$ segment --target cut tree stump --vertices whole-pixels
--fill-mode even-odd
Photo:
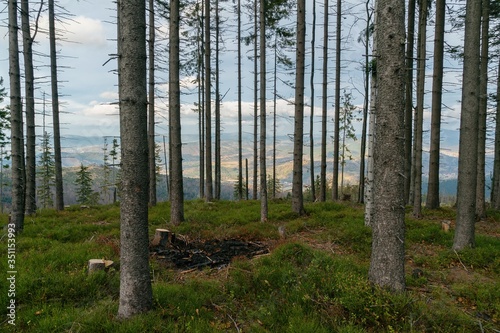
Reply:
[[[151,243],[152,246],[157,247],[157,246],[164,249],[165,248],[173,241],[175,237],[174,233],[171,233],[169,230],[165,229],[156,229],[155,231],[155,235]]]
[[[451,221],[442,221],[441,223],[441,227],[444,232],[449,232],[451,223]]]
[[[97,271],[104,270],[105,266],[104,260],[102,259],[90,259],[88,262],[88,270],[89,274],[90,274]]]
[[[114,264],[114,262],[110,260],[98,259],[90,259],[88,262],[88,270],[89,274],[90,274],[97,271],[103,270],[107,268],[108,268]]]

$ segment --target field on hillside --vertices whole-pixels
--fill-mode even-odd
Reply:
[[[186,222],[176,227],[168,224],[169,206],[164,203],[150,209],[149,223],[151,240],[157,228],[168,228],[182,244],[191,248],[189,256],[200,253],[195,247],[211,245],[203,253],[214,254],[222,242],[228,240],[231,248],[259,245],[258,250],[251,255],[235,253],[230,263],[183,266],[171,261],[171,252],[161,251],[151,246],[150,269],[153,286],[154,310],[126,321],[116,319],[119,291],[119,207],[114,205],[83,208],[75,205],[62,212],[46,210],[26,219],[24,232],[16,237],[14,298],[7,291],[12,282],[3,278],[0,297],[2,320],[0,326],[2,332],[311,332],[500,332],[500,213],[490,212],[489,218],[476,224],[476,248],[457,253],[451,250],[455,213],[451,208],[424,212],[424,218],[417,221],[407,216],[406,249],[407,293],[394,295],[371,286],[367,279],[371,247],[371,230],[363,224],[363,206],[346,203],[311,203],[306,205],[307,216],[302,217],[292,214],[289,201],[282,200],[269,203],[269,223],[260,223],[259,202],[255,201],[206,203],[202,201],[188,201],[185,205]],[[87,261],[95,258],[113,260],[115,264],[106,270],[88,274]],[[10,272],[7,261],[8,237],[5,227],[2,232],[0,270]],[[7,304],[15,298],[15,328],[9,323]],[[451,232],[446,232],[440,228],[443,221],[451,221]],[[7,216],[0,214],[0,225],[7,225]]]

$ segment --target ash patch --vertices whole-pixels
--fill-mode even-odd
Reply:
[[[252,257],[269,253],[267,246],[259,242],[250,242],[238,239],[214,240],[209,240],[201,242],[189,242],[171,234],[166,242],[161,242],[161,244],[151,246],[151,251],[157,260],[172,264],[176,268],[185,270],[190,269],[201,269],[207,267],[213,268],[227,266],[233,258],[238,257],[252,258]]]

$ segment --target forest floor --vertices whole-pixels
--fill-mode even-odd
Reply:
[[[310,203],[306,205],[307,216],[298,216],[291,212],[290,201],[270,201],[268,223],[260,223],[259,201],[205,203],[201,201],[187,201],[185,208],[186,222],[178,226],[168,224],[169,206],[164,203],[150,209],[150,236],[152,241],[157,228],[167,229],[176,236],[162,246],[150,245],[150,263],[154,302],[154,310],[127,321],[116,320],[119,292],[119,207],[111,205],[86,208],[75,206],[60,212],[46,210],[27,218],[24,232],[16,237],[16,326],[9,325],[6,306],[0,310],[5,319],[0,323],[0,331],[15,332],[345,332],[500,332],[500,212],[488,211],[488,218],[476,223],[476,247],[458,252],[451,250],[456,212],[451,208],[442,208],[434,211],[424,210],[423,219],[413,219],[409,209],[406,220],[406,293],[395,294],[373,287],[367,279],[371,248],[371,229],[363,225],[363,206],[352,203]],[[111,259],[116,263],[104,271],[88,274],[87,261],[93,258]],[[6,258],[7,240],[4,234],[1,240],[2,258]],[[0,297],[1,304],[8,304],[12,297],[3,291]],[[7,271],[7,259],[0,261],[0,269]],[[0,224],[6,224],[7,216],[0,215]],[[450,225],[450,231],[443,230],[442,224]]]

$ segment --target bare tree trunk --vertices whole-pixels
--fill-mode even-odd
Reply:
[[[332,195],[332,200],[339,200],[338,190],[339,186],[338,182],[339,170],[339,157],[340,125],[340,90],[341,68],[341,23],[342,19],[341,10],[341,0],[337,0],[337,11],[336,34],[336,69],[335,88],[335,108],[334,131],[334,155],[333,172]]]
[[[221,102],[220,93],[220,87],[219,80],[220,76],[219,63],[219,40],[220,36],[219,17],[219,0],[216,0],[215,3],[215,40],[216,38],[215,45],[215,190],[215,199],[219,200],[221,191],[221,128],[220,124],[221,120],[220,115],[220,106]]]
[[[405,279],[404,266],[405,262],[404,243],[405,232],[404,217],[405,212],[404,203],[404,140],[402,140],[404,132],[404,115],[401,111],[404,107],[405,54],[404,49],[405,32],[404,25],[405,13],[404,2],[397,0],[379,0],[377,4],[376,32],[377,56],[377,91],[376,104],[377,116],[375,133],[374,170],[375,174],[374,183],[376,198],[374,204],[372,230],[373,234],[372,251],[369,272],[369,279],[374,284],[396,292],[405,291]]]
[[[149,83],[148,118],[148,140],[149,176],[149,203],[151,206],[155,206],[157,202],[156,189],[156,161],[155,122],[155,60],[155,19],[154,0],[149,0],[149,76],[148,85]]]
[[[272,198],[275,199],[276,197],[276,182],[277,184],[276,175],[276,155],[277,133],[277,86],[277,46],[274,49],[274,67],[273,90],[274,88],[273,97],[273,155],[272,160],[273,158],[272,175]],[[277,36],[275,34],[275,46],[276,44]]]
[[[491,199],[492,207],[496,210],[500,210],[500,57],[499,60],[497,74],[497,80],[496,103],[496,117],[495,124],[494,159],[493,177],[492,184],[491,195]]]
[[[417,76],[417,106],[415,116],[414,154],[414,163],[413,168],[414,178],[413,217],[420,218],[422,214],[421,210],[422,202],[422,161],[423,139],[423,115],[424,107],[425,85],[426,53],[426,30],[428,10],[427,0],[423,0],[420,2],[419,19],[418,43]]]
[[[258,130],[258,66],[257,68],[258,62],[258,0],[254,0],[254,65],[254,134],[254,145],[253,168],[253,193],[252,197],[255,201],[257,199],[258,185],[258,178],[257,174],[258,166],[258,140],[257,136]]]
[[[412,166],[412,140],[413,118],[413,88],[414,48],[415,12],[416,0],[408,0],[408,21],[406,47],[406,69],[405,92],[405,174],[405,201],[410,202],[412,182],[411,174]]]
[[[478,155],[477,160],[478,164],[477,177],[476,211],[477,218],[486,218],[485,187],[485,166],[486,144],[487,119],[488,81],[489,42],[489,1],[483,0],[482,3],[482,22],[481,43],[480,78],[479,107],[478,122],[479,126],[478,131]]]
[[[432,99],[431,130],[428,186],[426,204],[426,208],[431,209],[436,209],[440,206],[439,193],[439,178],[440,142],[442,98],[443,76],[444,33],[445,23],[445,16],[446,0],[436,0],[436,7],[435,35],[434,46],[434,61],[433,76]]]
[[[170,47],[169,58],[169,114],[171,114],[170,129],[171,137],[172,141],[170,142],[172,154],[171,185],[171,224],[178,225],[184,221],[184,200],[182,162],[181,120],[180,111],[180,85],[179,62],[179,51],[180,47],[179,30],[179,0],[171,0],[169,32],[169,43]]]
[[[305,0],[297,0],[297,37],[296,60],[295,104],[294,135],[293,183],[292,185],[292,211],[300,215],[304,214],[303,193],[303,142],[304,92],[305,51],[305,37],[306,33],[305,16]]]
[[[59,112],[59,96],[58,89],[57,66],[56,39],[55,30],[54,0],[48,0],[49,18],[49,33],[50,55],[51,86],[52,98],[53,129],[54,149],[55,171],[55,191],[56,189],[55,204],[57,210],[64,210],[64,204],[63,185],[62,168],[61,142]]]
[[[369,49],[371,17],[372,15],[369,6],[371,0],[367,0],[365,4],[366,15],[365,40],[365,51],[364,94],[363,116],[361,140],[360,157],[359,187],[358,198],[358,203],[364,203],[365,199],[365,176],[367,129],[369,102],[370,67]]]
[[[10,90],[11,152],[12,180],[12,197],[11,218],[10,223],[14,224],[16,233],[22,232],[24,226],[25,200],[25,172],[24,168],[23,143],[21,88],[21,84],[19,58],[18,32],[19,28],[17,18],[17,0],[9,0],[8,5],[9,29],[9,68]]]
[[[146,26],[145,1],[137,0],[119,1],[119,24],[120,28],[119,43],[120,60],[119,65],[120,78],[119,87],[122,174],[122,190],[120,208],[120,297],[118,317],[123,318],[128,318],[151,309],[152,305],[152,293],[151,280],[149,272],[148,227],[148,155],[147,114],[146,63]]]
[[[248,159],[245,159],[245,171],[246,175],[245,180],[245,199],[248,200],[249,200],[249,180],[248,163]]]
[[[328,35],[329,1],[325,0],[324,8],[324,22],[323,27],[324,31],[323,42],[323,65],[322,72],[323,76],[322,87],[322,128],[321,133],[322,137],[321,142],[321,158],[320,181],[320,201],[323,202],[326,200],[326,190],[327,186],[326,173],[327,161],[326,163],[327,131],[327,121],[328,99]]]
[[[477,173],[478,122],[479,100],[479,77],[478,73],[480,62],[481,1],[467,0],[466,7],[464,51],[462,102],[460,134],[458,176],[457,199],[457,213],[456,226],[453,245],[453,250],[461,250],[465,248],[475,246],[476,199]]]
[[[267,119],[266,110],[266,0],[260,0],[260,160],[259,158],[260,166],[260,189],[261,211],[261,222],[266,222],[268,217],[268,200],[267,189],[266,152],[266,117]]]
[[[204,0],[201,0],[202,4],[200,9],[199,22],[198,47],[199,56],[198,65],[198,75],[199,77],[198,90],[199,98],[198,96],[199,106],[199,142],[200,148],[199,159],[200,163],[199,168],[200,177],[199,187],[199,198],[205,198],[205,94],[205,90],[204,57],[203,51],[202,49],[204,32],[203,11],[203,6]]]
[[[241,0],[238,0],[237,9],[238,28],[237,34],[237,38],[238,56],[237,54],[238,62],[238,122],[238,199],[241,200],[243,199],[243,172],[242,149],[242,68],[242,60],[241,37]]]
[[[25,71],[25,98],[26,120],[26,204],[26,214],[31,215],[36,212],[36,144],[35,121],[34,77],[33,58],[33,54],[32,50],[33,42],[38,30],[38,20],[40,12],[36,19],[33,37],[31,35],[30,27],[29,4],[28,0],[21,0],[21,7],[22,28],[23,42],[24,65]],[[41,4],[40,10],[43,8]]]
[[[205,150],[206,156],[205,160],[206,166],[206,190],[205,197],[206,201],[213,201],[213,186],[212,163],[212,153],[211,106],[211,43],[210,36],[211,38],[210,29],[210,0],[205,0],[205,73]]]
[[[311,195],[313,203],[316,199],[315,179],[314,164],[315,166],[314,159],[314,98],[315,100],[314,91],[315,53],[315,48],[316,14],[316,2],[317,1],[313,0],[313,19],[312,26],[311,49],[311,66],[310,87],[311,93],[310,110],[310,128],[309,132],[310,144],[310,169]]]
[[[377,29],[374,29],[373,34],[373,42],[372,55],[375,60],[372,63],[371,73],[370,96],[369,118],[368,133],[368,143],[367,166],[367,171],[365,193],[365,211],[364,222],[366,226],[372,226],[373,222],[374,206],[375,195],[374,190],[374,155],[375,135],[376,113],[376,109],[377,87],[378,83],[377,76],[377,37],[376,39]],[[374,21],[374,26],[377,27],[377,6],[378,2],[375,2]]]

